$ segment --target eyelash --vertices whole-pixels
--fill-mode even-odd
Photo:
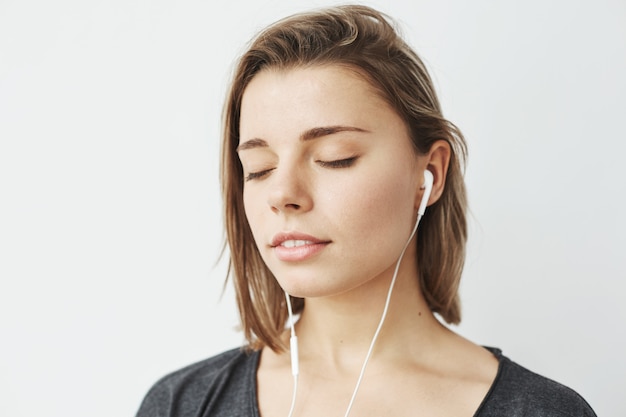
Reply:
[[[322,167],[327,168],[347,168],[353,165],[357,158],[356,156],[339,160],[329,161],[323,161],[319,160],[315,161]],[[272,169],[268,169],[256,172],[252,172],[245,176],[245,181],[249,181],[262,178],[271,172],[275,168],[270,168]]]
[[[266,175],[274,169],[272,168],[273,169],[269,169],[256,172],[252,172],[245,176],[245,181],[250,181],[256,179],[258,179]]]
[[[345,168],[349,167],[353,165],[357,158],[357,156],[344,159],[331,161],[320,161],[322,160],[315,161],[321,166],[327,168]]]

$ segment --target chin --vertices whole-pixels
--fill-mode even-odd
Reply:
[[[279,285],[292,297],[305,298],[314,298],[326,296],[333,294],[329,292],[327,288],[322,288],[318,285],[308,285],[304,283],[300,282],[293,282],[293,281],[285,283],[279,281]]]
[[[278,281],[279,285],[291,296],[301,298],[311,298],[330,297],[340,295],[348,292],[359,286],[359,283],[349,282],[342,282],[338,279],[320,280],[318,276],[329,276],[326,274],[317,274],[313,277],[308,277],[301,274],[297,276],[290,274],[292,276],[282,276]]]

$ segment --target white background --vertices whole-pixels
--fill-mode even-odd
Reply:
[[[0,1],[0,416],[132,416],[151,383],[167,372],[241,343],[231,291],[219,302],[225,271],[223,262],[215,266],[222,240],[218,173],[220,108],[233,61],[254,32],[278,18],[328,2],[247,0],[226,2],[122,0],[108,1]],[[446,115],[463,129],[471,148],[467,177],[472,215],[470,250],[462,288],[464,321],[457,331],[480,344],[498,346],[519,363],[573,387],[603,416],[625,416],[626,353],[625,178],[624,172],[626,91],[626,2],[622,1],[404,1],[368,2],[400,20],[409,41],[424,58],[433,72]]]

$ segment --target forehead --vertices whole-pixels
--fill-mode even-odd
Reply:
[[[336,65],[325,66],[301,67],[283,70],[275,69],[265,69],[256,74],[244,91],[241,107],[240,128],[240,137],[242,141],[250,134],[258,135],[257,130],[285,129],[289,125],[299,125],[300,129],[318,126],[345,124],[359,125],[372,123],[384,116],[388,118],[399,118],[379,93],[364,76],[354,69]]]

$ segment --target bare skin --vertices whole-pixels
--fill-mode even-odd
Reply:
[[[244,187],[244,206],[260,254],[286,292],[306,299],[305,308],[296,326],[300,348],[300,373],[295,416],[344,416],[371,340],[380,319],[395,265],[416,218],[415,213],[422,196],[423,172],[427,168],[435,178],[429,205],[442,195],[451,149],[445,141],[436,142],[425,156],[413,152],[404,122],[362,77],[345,68],[328,66],[275,71],[265,70],[255,76],[245,92],[242,103],[239,153],[247,180]],[[350,416],[472,416],[489,390],[497,372],[498,362],[490,352],[464,339],[440,324],[430,311],[419,288],[415,242],[413,238],[402,261],[386,321],[377,342]],[[257,375],[259,409],[262,417],[287,417],[293,388],[289,352],[277,352],[264,348]],[[277,236],[302,244],[302,250],[277,246]]]
[[[443,327],[430,312],[415,286],[403,279],[397,282],[388,317],[369,364],[350,416],[472,416],[489,390],[497,372],[497,361],[491,353]],[[330,306],[318,306],[303,313],[301,322],[296,327],[300,344],[300,374],[297,403],[294,416],[343,416],[351,396],[370,341],[380,317],[383,303],[379,302],[363,311],[363,306],[356,306],[352,314],[344,308],[341,312],[342,319],[327,320],[326,316],[338,317],[335,313],[327,310]],[[257,378],[259,407],[262,417],[287,416],[291,398],[291,390],[284,388],[293,386],[288,353],[278,354],[266,348],[262,352]]]

